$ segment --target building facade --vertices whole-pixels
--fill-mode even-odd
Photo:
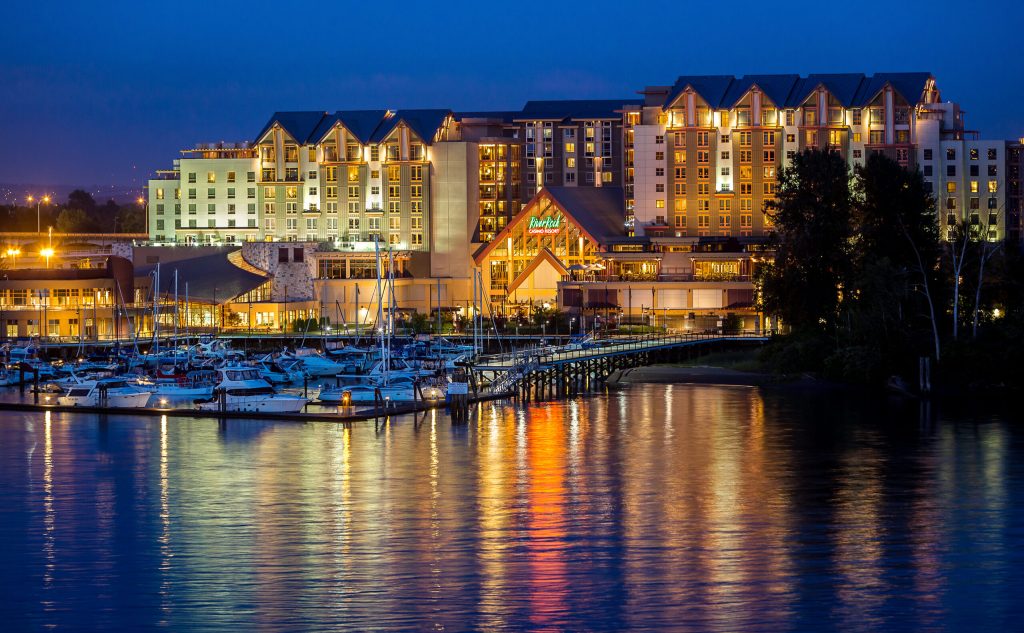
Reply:
[[[530,101],[516,111],[459,112],[443,109],[277,112],[248,143],[193,146],[149,183],[148,229],[152,241],[179,244],[246,245],[241,258],[272,279],[265,301],[281,304],[303,301],[321,307],[346,322],[360,321],[379,244],[396,270],[396,301],[424,311],[471,300],[472,277],[479,274],[493,310],[506,313],[531,305],[556,304],[583,312],[597,305],[618,306],[620,319],[660,316],[693,327],[720,320],[725,310],[753,320],[751,271],[767,256],[763,246],[773,227],[764,207],[775,197],[780,172],[804,149],[838,153],[854,171],[876,152],[920,172],[936,200],[937,222],[946,236],[955,224],[969,225],[985,240],[1021,240],[1023,143],[984,139],[968,128],[959,105],[943,101],[935,78],[930,73],[681,76],[671,85],[644,87],[639,99]],[[278,261],[280,250],[304,252],[302,261]],[[279,323],[289,311],[278,304]]]

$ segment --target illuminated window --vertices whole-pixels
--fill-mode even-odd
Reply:
[[[994,193],[998,191],[998,180],[988,180],[988,193]]]
[[[950,181],[951,182],[947,182],[947,192],[950,193],[956,193],[957,189],[957,185],[956,182]]]
[[[575,143],[571,142],[566,142],[564,146],[566,154],[567,153],[575,153]]]
[[[663,199],[657,199],[656,202],[655,206],[660,209],[665,207],[665,200]]]
[[[214,172],[208,172],[207,178],[207,182],[210,183],[215,183],[216,181],[216,173]]]
[[[979,185],[978,181],[970,181],[970,192],[973,193],[978,193],[979,191]]]

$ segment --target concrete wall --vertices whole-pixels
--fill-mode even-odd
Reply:
[[[469,278],[471,261],[471,239],[479,220],[479,193],[474,183],[479,167],[478,147],[476,143],[458,142],[436,144],[431,148],[433,168],[431,172],[432,208],[432,220],[429,228],[431,260],[430,274],[434,277],[449,278]],[[474,175],[472,183],[468,174]]]

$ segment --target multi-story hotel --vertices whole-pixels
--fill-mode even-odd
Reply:
[[[752,275],[771,225],[763,207],[775,194],[779,172],[802,150],[813,148],[837,152],[855,169],[872,153],[882,153],[921,173],[936,197],[939,225],[967,222],[988,239],[1020,239],[1022,145],[981,139],[966,127],[959,105],[942,101],[935,79],[928,73],[807,75],[681,76],[672,85],[645,87],[640,99],[531,101],[518,111],[456,112],[445,109],[275,113],[250,143],[200,145],[186,150],[174,167],[149,182],[149,233],[154,242],[232,245],[243,242],[303,242],[287,248],[250,246],[241,252],[248,264],[271,275],[267,301],[332,303],[343,320],[357,319],[366,289],[357,280],[375,277],[374,249],[386,248],[400,277],[399,300],[419,311],[469,302],[473,270],[478,269],[493,310],[507,312],[554,302],[575,309],[616,306],[622,317],[686,318],[688,328],[726,311],[752,315]]]
[[[771,230],[763,205],[774,196],[779,170],[787,166],[797,152],[812,148],[837,152],[855,169],[872,153],[883,153],[908,168],[920,168],[936,197],[944,227],[959,220],[984,225],[991,240],[1004,236],[1002,209],[1004,142],[982,141],[964,127],[963,115],[956,104],[942,103],[934,78],[929,73],[880,73],[873,76],[858,74],[821,75],[683,76],[672,86],[646,88],[640,124],[634,126],[636,233],[657,236],[760,236]]]

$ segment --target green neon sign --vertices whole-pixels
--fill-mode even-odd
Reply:
[[[555,234],[559,232],[561,227],[561,217],[551,216],[542,218],[534,216],[529,219],[527,232],[533,234]]]

